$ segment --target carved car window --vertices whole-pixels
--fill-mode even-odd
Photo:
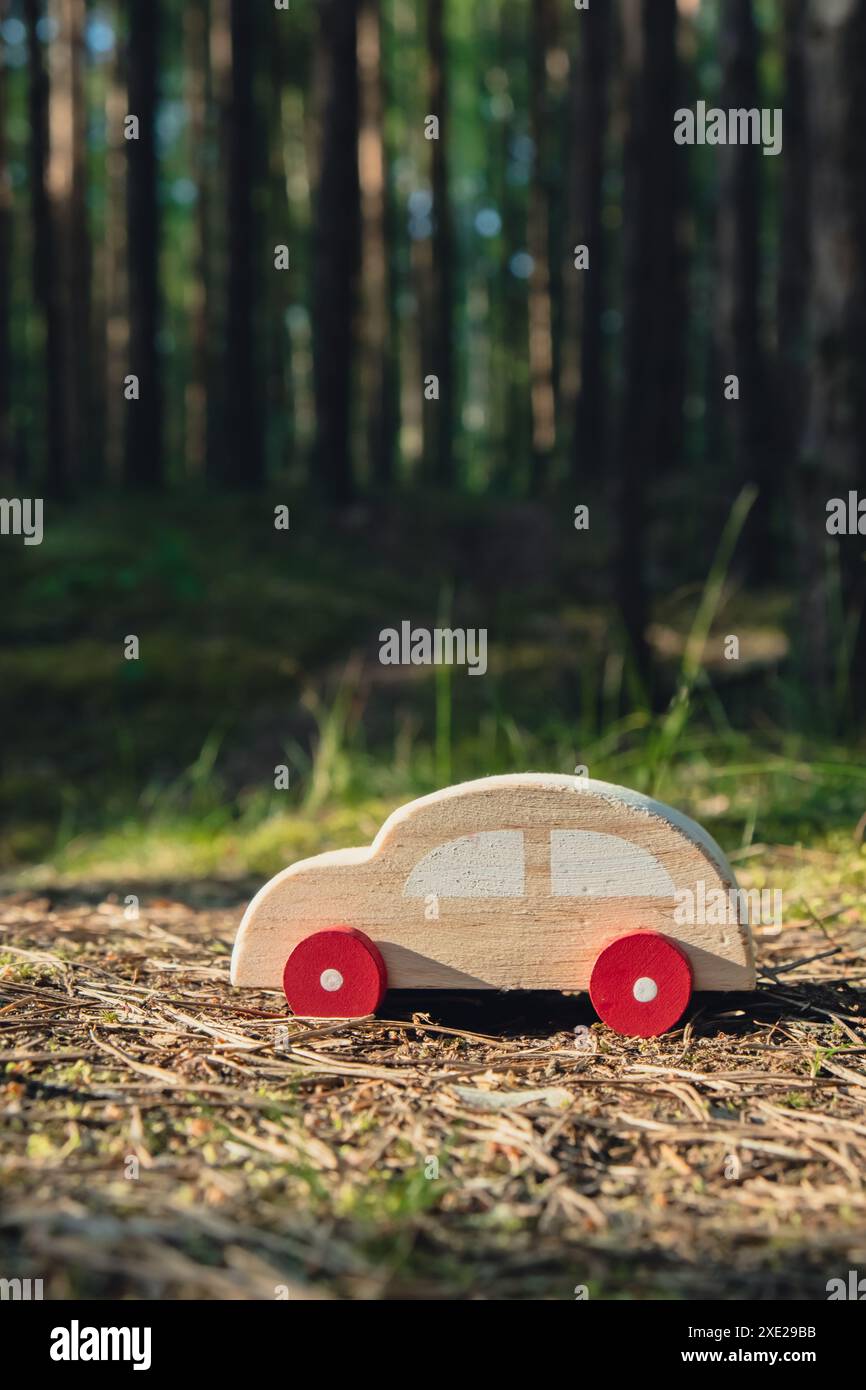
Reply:
[[[421,897],[431,893],[444,897],[521,897],[525,891],[524,835],[520,830],[501,830],[464,836],[438,846],[421,859],[409,875],[404,888],[404,896]]]
[[[551,892],[554,896],[587,897],[673,897],[677,891],[673,879],[661,862],[647,850],[620,836],[591,831],[555,830],[550,834]]]

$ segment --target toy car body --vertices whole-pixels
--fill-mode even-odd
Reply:
[[[722,925],[684,920],[683,902],[723,895],[738,903],[736,879],[720,848],[696,822],[645,796],[589,778],[527,773],[471,781],[419,798],[391,814],[370,847],[329,852],[295,863],[272,878],[251,901],[238,931],[230,972],[234,985],[283,989],[296,1014],[346,1018],[375,1011],[387,987],[398,989],[589,990],[598,1013],[618,1031],[651,1036],[676,1022],[694,990],[749,990],[756,984],[749,925],[728,914]]]

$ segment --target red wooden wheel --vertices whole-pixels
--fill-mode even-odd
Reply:
[[[298,943],[287,960],[283,977],[284,992],[294,1014],[302,1017],[343,1018],[360,1017],[374,1013],[381,1003],[387,988],[387,973],[383,957],[374,942],[359,930],[345,926],[336,926],[315,933]]]
[[[650,1037],[663,1033],[679,1020],[689,1001],[692,990],[692,973],[689,960],[682,951],[664,936],[654,932],[642,931],[622,937],[604,949],[594,964],[590,985],[590,998],[600,1018],[618,1033],[629,1036]]]

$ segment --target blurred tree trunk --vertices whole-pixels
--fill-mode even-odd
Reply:
[[[224,385],[228,369],[227,323],[229,264],[228,236],[229,174],[231,142],[232,72],[231,0],[209,0],[210,20],[209,43],[209,66],[212,101],[208,114],[209,143],[214,151],[213,163],[201,176],[208,186],[209,216],[208,247],[210,271],[211,298],[209,308],[209,380],[217,387],[208,391],[206,477],[215,489],[223,483],[227,470],[228,405]]]
[[[760,166],[764,156],[759,144],[727,144],[718,148],[719,171],[717,328],[722,375],[736,374],[739,380],[739,401],[723,401],[722,414],[731,444],[735,490],[747,482],[755,483],[760,491],[746,529],[745,542],[754,579],[765,581],[772,577],[774,557],[771,532],[774,460],[767,363],[761,339],[760,304],[761,272],[760,235]],[[758,72],[758,44],[752,0],[730,0],[721,8],[720,51],[723,72],[720,104],[724,109],[761,108]]]
[[[393,343],[390,227],[391,223],[384,122],[385,106],[380,0],[361,0],[358,18],[358,55],[360,118],[358,151],[362,230],[362,291],[364,308],[361,365],[362,395],[366,412],[368,468],[371,479],[384,488],[392,481],[396,423],[396,363]]]
[[[532,486],[532,476],[527,477],[525,464],[531,460],[531,413],[526,355],[515,351],[513,345],[528,341],[528,310],[525,280],[514,273],[512,259],[516,249],[524,246],[526,210],[524,189],[513,177],[518,124],[524,101],[518,83],[525,70],[525,17],[521,0],[503,0],[499,21],[498,66],[502,73],[503,114],[493,167],[499,166],[502,214],[501,261],[499,271],[502,287],[498,352],[494,360],[500,389],[497,416],[501,423],[490,489],[497,494],[523,494]]]
[[[60,335],[62,428],[68,480],[76,482],[91,480],[93,473],[87,429],[91,418],[91,377],[89,357],[91,256],[86,197],[86,110],[83,79],[86,0],[50,0],[49,15],[56,27],[48,51],[50,82],[49,109],[49,141],[46,177],[54,229],[54,248],[58,259],[59,329]]]
[[[246,0],[231,0],[232,66],[228,212],[229,234],[229,264],[227,352],[228,378],[226,385],[228,408],[226,479],[231,486],[260,487],[264,477],[263,423],[257,338],[261,257],[273,253],[257,234],[253,191],[258,188],[263,140],[258,123],[254,85],[259,46],[257,9]]]
[[[45,330],[45,410],[47,425],[46,489],[52,495],[63,496],[69,489],[64,434],[64,366],[58,273],[54,251],[54,229],[47,183],[49,148],[49,80],[41,42],[37,29],[44,10],[39,0],[24,0],[24,12],[27,29],[29,78],[28,97],[30,134],[29,161],[31,212],[33,227],[33,271],[34,297],[42,312]]]
[[[63,271],[64,299],[64,332],[70,371],[67,378],[67,428],[72,462],[72,475],[90,484],[100,479],[102,464],[97,436],[92,424],[95,395],[93,388],[92,290],[93,258],[88,210],[88,99],[85,87],[86,44],[85,33],[88,11],[86,0],[55,0],[62,36],[68,43],[68,81],[71,87],[57,117],[62,129],[71,117],[71,162],[67,172],[67,156],[60,159],[60,183],[69,193],[59,213],[69,239],[59,238]],[[51,135],[51,164],[54,157],[54,139]]]
[[[808,137],[808,85],[806,75],[806,25],[809,0],[789,0],[783,9],[784,115],[784,160],[781,167],[779,268],[777,290],[777,413],[777,442],[780,455],[778,473],[787,488],[794,480],[795,470],[793,465],[802,435],[808,384],[808,328],[807,317],[810,259],[809,209],[811,200]]]
[[[125,471],[127,484],[135,488],[160,488],[164,480],[163,437],[163,396],[158,344],[160,318],[159,265],[159,231],[155,129],[161,0],[129,0],[128,71],[129,114],[139,117],[139,139],[127,141],[127,231],[130,323],[130,351],[128,371],[139,378],[141,399],[126,401]]]
[[[321,0],[318,44],[324,95],[314,233],[313,344],[316,421],[316,465],[321,488],[331,504],[343,505],[355,495],[351,450],[351,387],[359,249],[360,217],[357,150],[358,138],[357,0]]]
[[[670,373],[678,324],[672,322],[671,307],[676,295],[675,145],[671,131],[677,86],[675,0],[622,0],[627,119],[624,150],[623,238],[624,382],[618,445],[617,490],[618,549],[617,560],[617,598],[631,658],[643,685],[650,686],[650,656],[646,634],[650,611],[646,569],[646,540],[650,520],[647,485],[669,462],[673,427]]]
[[[530,126],[534,147],[528,209],[528,245],[533,265],[529,286],[528,316],[529,320],[528,356],[529,360],[533,463],[531,489],[536,495],[543,490],[556,440],[550,253],[550,216],[551,194],[547,169],[549,134],[548,89],[548,57],[555,40],[555,12],[552,0],[535,0],[530,9],[529,62],[530,99]]]
[[[430,113],[439,119],[438,139],[431,141],[433,213],[432,278],[432,360],[430,368],[439,378],[439,402],[426,403],[425,422],[435,417],[432,465],[435,484],[444,489],[452,488],[455,474],[454,451],[454,285],[453,240],[449,191],[449,108],[446,46],[444,32],[444,0],[428,0],[428,53],[430,84]]]
[[[611,42],[611,8],[602,4],[580,14],[578,54],[572,64],[571,104],[572,150],[570,224],[573,232],[568,249],[567,266],[570,308],[567,317],[570,382],[561,392],[564,406],[575,416],[571,474],[576,482],[600,474],[605,452],[604,344],[601,325],[607,264],[606,239],[602,224],[604,163]],[[578,271],[574,266],[574,245],[588,246],[591,269]]]
[[[0,45],[0,480],[10,479],[13,471],[11,455],[12,443],[10,423],[11,387],[10,374],[11,364],[10,349],[10,266],[11,244],[11,187],[7,159],[6,136],[6,76],[3,49]],[[8,16],[8,0],[0,0],[0,25]]]
[[[185,466],[189,477],[200,479],[204,476],[209,447],[208,430],[208,401],[211,382],[210,362],[210,262],[209,258],[210,156],[208,117],[211,98],[209,34],[210,0],[186,0],[183,13],[186,99],[188,112],[191,166],[196,172],[196,204],[194,214],[193,274],[190,295],[190,368],[186,388],[185,412],[186,424]]]
[[[105,264],[105,330],[104,353],[105,381],[105,413],[104,442],[106,473],[111,480],[118,483],[123,476],[126,414],[133,405],[124,399],[124,378],[129,368],[129,307],[127,223],[127,174],[128,144],[124,137],[124,122],[129,110],[127,90],[124,36],[121,29],[122,20],[119,12],[116,16],[116,46],[106,84],[105,107],[107,137],[106,167]]]
[[[815,709],[822,703],[829,716],[855,713],[862,719],[862,694],[866,673],[866,638],[863,540],[861,535],[829,536],[826,529],[828,500],[847,497],[852,488],[866,494],[866,411],[863,384],[866,374],[866,173],[862,143],[866,120],[866,88],[862,79],[866,60],[866,0],[845,0],[833,5],[809,0],[807,54],[812,266],[809,307],[811,344],[804,431],[798,458],[798,549],[801,580],[801,601],[797,631],[801,651],[809,669]]]
[[[270,137],[267,141],[267,211],[271,236],[265,248],[279,244],[293,245],[292,212],[290,186],[296,165],[292,145],[294,138],[290,114],[290,90],[294,64],[300,60],[306,73],[308,58],[291,25],[277,15],[270,42],[270,78],[267,115]],[[276,284],[265,300],[268,357],[266,379],[266,419],[270,429],[264,445],[267,457],[269,441],[273,438],[279,471],[285,475],[294,457],[296,436],[292,341],[288,324],[294,297],[291,274],[275,273]]]

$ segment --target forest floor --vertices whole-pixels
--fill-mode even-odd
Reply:
[[[46,1296],[545,1298],[601,1297],[826,1298],[826,1281],[866,1267],[866,760],[862,743],[843,735],[848,696],[825,724],[811,683],[796,682],[787,651],[791,596],[748,594],[732,576],[698,639],[700,679],[689,656],[703,586],[693,575],[673,576],[651,634],[665,694],[658,708],[636,700],[604,590],[604,545],[595,530],[573,553],[573,530],[553,545],[526,511],[409,526],[404,513],[347,527],[323,546],[309,527],[278,534],[262,501],[160,502],[59,517],[42,547],[2,551],[3,584],[17,599],[0,612],[0,712],[9,735],[0,772],[0,1272],[45,1280]],[[307,854],[370,841],[393,806],[452,781],[519,768],[571,772],[580,763],[593,775],[653,794],[701,820],[729,854],[745,887],[783,891],[784,924],[755,930],[762,979],[754,996],[697,996],[682,1028],[651,1042],[621,1039],[598,1023],[583,996],[388,996],[383,1020],[314,1027],[290,1019],[279,996],[231,989],[228,952],[247,898],[272,872]],[[449,613],[462,623],[490,625],[490,671],[482,682],[441,667],[431,676],[381,666],[377,634],[398,615],[433,624]],[[655,540],[661,558],[689,556],[686,510],[670,507],[676,534]],[[141,636],[141,660],[124,660],[125,633]],[[723,658],[727,633],[740,634],[740,661]],[[291,789],[277,789],[274,772],[291,768]]]
[[[866,1265],[866,922],[863,851],[752,845],[737,864],[746,882],[786,882],[795,871],[801,888],[786,926],[757,929],[760,986],[756,995],[698,995],[682,1027],[655,1041],[620,1038],[596,1022],[586,999],[543,995],[387,997],[384,1019],[312,1026],[290,1018],[278,996],[230,988],[229,951],[249,884],[140,885],[140,916],[128,921],[122,898],[94,887],[12,891],[0,903],[0,1110],[3,1128],[0,1264],[5,1276],[43,1278],[47,1297],[314,1298],[622,1298],[825,1299],[827,1281]]]

